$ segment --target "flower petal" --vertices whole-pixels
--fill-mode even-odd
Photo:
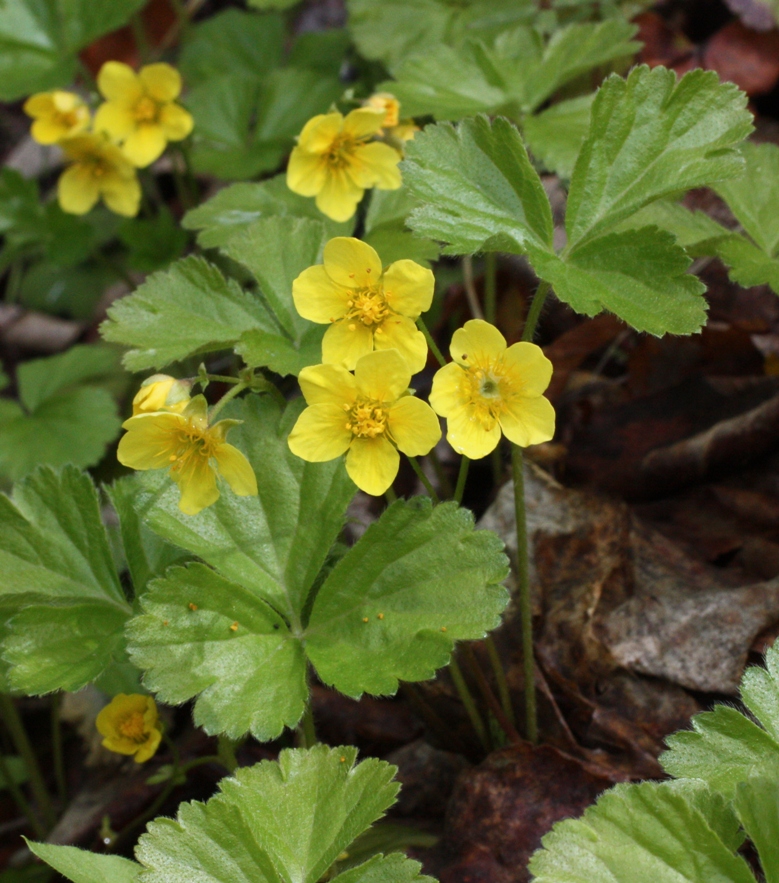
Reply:
[[[355,184],[365,189],[375,186],[380,189],[391,190],[399,188],[402,184],[400,171],[397,167],[401,157],[399,153],[387,144],[374,142],[357,147],[347,169]]]
[[[463,383],[465,379],[465,370],[456,363],[452,362],[439,369],[434,376],[429,399],[430,404],[437,414],[446,418],[456,410],[464,406],[467,402],[463,388]]]
[[[355,438],[346,457],[346,470],[350,477],[359,488],[369,494],[379,496],[386,492],[396,477],[399,467],[400,457],[394,446],[382,435],[375,438]]]
[[[429,405],[412,395],[402,396],[390,409],[388,420],[390,432],[399,450],[410,456],[421,456],[427,454],[437,444],[441,437],[441,430],[438,417]]]
[[[137,470],[155,469],[170,465],[171,458],[175,453],[177,445],[177,433],[186,426],[186,418],[172,413],[153,412],[133,416],[124,422],[123,427],[127,431],[120,441],[117,453],[118,461],[124,465]]]
[[[287,168],[287,185],[293,192],[306,197],[316,196],[325,185],[327,178],[327,166],[321,154],[309,152],[298,146],[292,149]]]
[[[143,87],[137,74],[125,63],[114,61],[107,61],[102,66],[98,74],[97,82],[100,93],[108,100],[120,100],[130,103],[139,99],[143,93]]]
[[[324,335],[322,342],[322,359],[324,363],[339,365],[349,370],[353,369],[360,358],[372,352],[374,348],[374,335],[370,328],[359,321],[351,321],[347,319],[341,319],[330,325]]]
[[[411,373],[415,374],[424,369],[427,362],[428,352],[428,344],[423,334],[416,326],[412,319],[398,315],[390,315],[374,332],[374,345],[376,350],[384,350],[395,349],[401,354]]]
[[[219,473],[227,482],[234,493],[240,496],[257,495],[258,491],[256,476],[246,456],[238,449],[232,445],[225,443],[217,447],[214,454]]]
[[[54,93],[50,92],[45,92],[41,93],[37,93],[27,98],[23,105],[23,109],[24,113],[31,117],[35,118],[49,116],[53,115],[57,109],[54,102]]]
[[[34,120],[29,131],[34,141],[42,145],[50,145],[55,144],[64,137],[68,135],[70,130],[54,117],[45,117]]]
[[[522,397],[518,396],[506,402],[506,410],[500,418],[500,424],[504,433],[509,440],[522,447],[538,444],[552,439],[555,432],[555,411],[549,400],[542,396],[534,397]]]
[[[502,356],[506,348],[506,340],[496,327],[483,320],[476,319],[469,321],[454,333],[450,347],[450,353],[454,361],[464,365],[487,364]]]
[[[343,169],[327,169],[323,186],[316,196],[316,204],[318,209],[328,217],[337,222],[343,222],[352,218],[355,214],[357,205],[363,197],[364,190],[356,185]]]
[[[177,70],[168,64],[160,62],[143,66],[139,72],[138,76],[146,91],[151,97],[160,102],[171,102],[180,94],[182,86],[181,76]]]
[[[415,319],[430,308],[433,299],[435,280],[432,271],[407,258],[392,263],[384,272],[382,281],[386,300],[392,309],[398,313]]]
[[[472,459],[480,459],[489,454],[497,445],[501,436],[501,428],[497,420],[491,429],[486,429],[478,419],[472,407],[465,405],[450,413],[447,419],[447,439],[455,451]]]
[[[194,121],[192,115],[184,108],[180,104],[170,103],[164,105],[160,110],[158,119],[164,135],[168,141],[178,141],[187,137],[191,132],[194,125]]]
[[[112,211],[125,217],[134,217],[138,212],[141,200],[141,189],[137,177],[127,178],[119,174],[113,174],[103,179],[101,190],[106,206]]]
[[[217,501],[220,495],[216,480],[216,473],[207,460],[200,457],[192,456],[187,459],[180,470],[171,472],[172,477],[178,485],[181,495],[179,502],[179,508],[184,514],[195,515]]]
[[[406,362],[397,350],[391,349],[382,351],[376,351],[362,357],[357,363],[355,369],[355,379],[358,391],[370,399],[387,403],[394,403],[407,391],[411,380],[411,372]]]
[[[367,243],[352,237],[335,237],[328,241],[323,251],[324,268],[330,278],[336,283],[347,288],[365,288],[379,284],[382,268],[380,259],[376,251]]]
[[[537,345],[527,342],[520,342],[514,344],[507,349],[503,357],[504,362],[511,370],[512,390],[524,396],[534,397],[542,395],[549,385],[553,371],[553,366],[551,362]]]
[[[146,167],[159,158],[165,149],[167,142],[162,127],[155,123],[146,123],[138,126],[128,134],[122,149],[125,156],[133,165],[139,168]]]
[[[382,108],[365,107],[355,109],[348,113],[343,121],[342,132],[356,139],[361,139],[376,134],[383,126],[385,122],[386,110]]]
[[[310,462],[322,462],[334,459],[347,451],[354,437],[351,431],[345,428],[349,418],[343,408],[337,405],[328,403],[312,405],[302,412],[288,438],[289,449],[296,455]]]
[[[307,366],[301,370],[298,380],[301,390],[308,405],[328,404],[335,405],[345,411],[344,405],[351,407],[356,397],[357,391],[356,383],[352,374],[341,366],[330,364],[322,364],[313,366]]]
[[[322,324],[329,323],[344,316],[346,311],[349,294],[348,290],[335,284],[328,275],[323,265],[316,265],[306,269],[293,281],[292,290],[293,301],[297,311],[303,318]]]
[[[59,178],[57,191],[59,204],[64,212],[79,215],[87,213],[97,202],[100,194],[100,190],[97,182],[88,166],[76,163],[65,170]]]
[[[327,151],[336,137],[340,134],[344,119],[342,114],[336,112],[328,114],[320,114],[313,117],[306,123],[298,138],[298,145],[305,151],[316,154],[320,154]]]
[[[124,139],[135,128],[135,118],[129,106],[123,102],[104,102],[98,109],[95,116],[93,127],[96,132],[104,131],[112,138],[118,140]]]
[[[156,752],[161,741],[162,735],[161,730],[154,728],[147,734],[146,741],[139,747],[135,753],[134,760],[137,763],[142,763],[150,759]]]

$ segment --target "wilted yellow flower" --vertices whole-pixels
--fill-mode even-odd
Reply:
[[[555,430],[555,412],[550,402],[542,395],[551,380],[552,365],[538,346],[523,341],[507,347],[505,339],[498,329],[483,320],[471,320],[454,333],[450,348],[453,362],[440,369],[434,377],[430,402],[436,412],[447,419],[448,428],[447,439],[456,451],[473,459],[484,457],[496,447],[502,432],[511,441],[523,447],[551,440]]]
[[[300,315],[316,323],[330,323],[322,343],[322,362],[337,364],[352,370],[361,356],[376,350],[397,349],[413,374],[423,369],[426,362],[428,349],[424,336],[415,326],[415,319],[431,305],[434,289],[434,277],[431,271],[408,259],[396,261],[383,271],[379,256],[371,246],[357,239],[338,236],[327,243],[324,250],[324,264],[307,268],[293,281],[293,300]]]
[[[50,92],[38,93],[29,97],[23,107],[25,113],[34,119],[31,128],[31,134],[34,140],[43,145],[55,144],[64,138],[77,134],[88,128],[90,121],[90,110],[78,94],[60,90],[55,90]]]
[[[420,129],[411,118],[400,120],[400,103],[396,97],[390,93],[381,92],[372,94],[364,103],[366,107],[385,112],[382,126],[384,135],[391,141],[397,141],[401,143],[413,139],[415,134]]]
[[[135,166],[144,167],[155,161],[163,152],[168,141],[178,141],[187,137],[193,129],[193,120],[189,112],[175,102],[181,91],[181,78],[178,72],[168,64],[158,63],[145,66],[137,73],[124,63],[110,60],[102,66],[97,79],[99,91],[108,100],[98,108],[94,123],[95,130],[103,130],[116,140],[123,142],[122,151]]]
[[[162,735],[156,704],[150,696],[135,694],[117,694],[112,701],[97,714],[96,725],[98,732],[104,737],[102,745],[112,751],[125,755],[134,755],[135,762],[142,763],[150,759],[157,751]]]
[[[234,493],[241,496],[258,494],[256,477],[250,464],[242,452],[225,441],[227,431],[242,421],[226,419],[209,426],[206,400],[201,394],[191,399],[182,413],[176,413],[166,410],[140,413],[129,418],[122,426],[127,431],[120,441],[116,455],[122,464],[138,471],[168,467],[181,492],[179,507],[186,515],[194,515],[215,502],[221,496],[217,483],[217,473],[226,480]]]
[[[116,145],[110,143],[104,134],[84,133],[61,141],[60,145],[70,163],[60,177],[58,184],[58,200],[63,211],[78,215],[87,213],[101,197],[111,211],[127,217],[136,216],[140,205],[141,190],[135,169]]]
[[[401,187],[401,177],[397,166],[400,159],[399,153],[388,145],[370,140],[382,129],[384,117],[383,112],[361,107],[345,116],[337,112],[315,116],[306,123],[291,154],[287,171],[287,184],[293,192],[309,197],[315,196],[317,208],[335,221],[345,221],[353,216],[365,190],[372,187],[391,190]]]
[[[164,374],[155,374],[144,380],[133,400],[133,416],[144,413],[164,410],[179,413],[183,412],[190,401],[191,382],[180,380]]]
[[[411,374],[405,362],[396,350],[372,352],[358,360],[354,374],[337,365],[320,365],[303,368],[299,376],[301,389],[308,405],[298,419],[288,439],[290,450],[302,459],[313,462],[329,461],[346,453],[346,471],[357,486],[369,494],[381,495],[390,487],[397,474],[399,466],[399,450],[409,456],[427,455],[441,437],[439,422],[429,406],[408,392]]]

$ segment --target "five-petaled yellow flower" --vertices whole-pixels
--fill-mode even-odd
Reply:
[[[392,142],[399,143],[400,147],[405,141],[412,140],[419,128],[412,119],[400,119],[400,103],[396,97],[390,93],[380,92],[372,95],[363,102],[365,106],[378,110],[384,111],[385,115],[382,126],[384,135]]]
[[[551,440],[555,430],[555,412],[550,402],[542,395],[551,380],[552,365],[538,346],[523,341],[507,347],[505,338],[494,326],[482,320],[471,320],[454,333],[450,348],[453,362],[440,369],[434,378],[429,401],[436,412],[448,420],[447,439],[456,451],[473,459],[482,458],[491,452],[499,442],[502,433],[512,442],[523,447]]]
[[[209,426],[206,400],[201,394],[190,400],[183,412],[175,413],[169,410],[161,410],[136,414],[124,422],[123,427],[127,431],[120,441],[116,455],[122,464],[137,470],[145,470],[169,467],[171,476],[177,483],[181,493],[179,507],[186,515],[194,515],[215,502],[221,496],[217,483],[217,473],[226,480],[234,493],[241,496],[256,495],[258,491],[254,471],[243,453],[225,441],[227,431],[242,421],[225,419]]]
[[[182,413],[190,402],[191,382],[177,379],[165,374],[155,374],[144,380],[138,392],[133,399],[133,416],[143,413],[159,411],[170,411],[176,413]]]
[[[96,724],[98,732],[104,737],[102,745],[112,751],[125,755],[133,755],[135,762],[142,763],[150,759],[157,751],[162,735],[156,704],[150,696],[135,694],[119,694],[97,715]]]
[[[404,360],[396,350],[385,350],[364,355],[357,363],[354,375],[337,365],[306,366],[299,374],[299,383],[308,406],[300,415],[288,439],[290,450],[304,460],[318,462],[331,460],[346,453],[346,471],[357,486],[369,494],[381,495],[390,487],[398,472],[400,451],[410,456],[426,455],[441,438],[439,421],[429,406],[408,392],[411,374]]]
[[[365,190],[372,187],[390,190],[399,188],[402,182],[397,166],[401,155],[389,145],[370,140],[379,133],[384,124],[384,111],[358,107],[345,117],[337,112],[315,116],[306,123],[291,154],[287,171],[287,184],[293,192],[309,197],[315,196],[318,209],[335,221],[345,221],[353,216]]]
[[[330,323],[322,342],[322,360],[326,363],[338,364],[352,370],[361,356],[376,350],[398,349],[413,375],[424,368],[428,350],[424,335],[417,329],[414,319],[430,308],[434,290],[434,277],[431,271],[408,259],[396,261],[383,271],[379,256],[372,247],[357,239],[338,236],[327,243],[324,250],[324,264],[307,268],[293,281],[293,298],[297,311],[305,318],[318,323]]]
[[[60,145],[70,163],[60,177],[58,184],[58,200],[63,211],[78,215],[88,213],[101,197],[111,211],[127,217],[135,217],[140,206],[141,190],[135,169],[118,147],[110,142],[105,134],[84,133],[62,140]]]
[[[34,120],[31,127],[31,134],[34,140],[43,145],[55,144],[64,138],[77,134],[88,128],[91,116],[89,109],[79,95],[67,91],[55,90],[50,92],[38,93],[29,97],[23,106],[24,112]]]
[[[98,108],[94,123],[95,130],[103,130],[116,140],[123,142],[122,150],[135,167],[144,167],[155,161],[163,152],[168,141],[178,141],[188,137],[193,127],[193,120],[189,112],[175,102],[181,91],[181,78],[178,71],[166,63],[148,64],[137,73],[124,63],[109,60],[102,66],[98,76],[98,88],[107,101]]]

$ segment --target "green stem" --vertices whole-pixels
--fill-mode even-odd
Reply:
[[[440,502],[438,495],[427,477],[423,471],[415,457],[406,455],[409,462],[420,481],[421,481],[427,492],[435,504]]]
[[[79,58],[78,63],[78,67],[79,73],[88,89],[94,94],[99,94],[99,91],[96,80],[86,64]]]
[[[24,726],[12,699],[6,694],[0,694],[0,713],[8,730],[17,752],[23,759],[29,778],[31,789],[47,828],[52,829],[56,822],[56,815],[36,757],[26,733]]]
[[[476,704],[453,654],[450,661],[450,673],[455,687],[461,700],[475,732],[485,751],[489,752],[490,745],[486,728],[477,708]]]
[[[0,772],[13,799],[22,813],[26,818],[36,837],[40,840],[45,840],[47,833],[46,829],[41,823],[13,777],[4,756],[0,751]]]
[[[243,382],[238,378],[231,376],[226,375],[210,374],[210,373],[206,375],[208,381],[214,382],[220,382],[230,384],[237,384]]]
[[[456,745],[452,745],[453,732],[451,727],[446,724],[427,701],[424,697],[423,693],[412,684],[405,682],[400,683],[400,693],[407,699],[429,727],[444,744],[461,753],[465,748],[457,738]]]
[[[99,249],[94,252],[94,257],[128,286],[131,293],[137,287],[136,282],[124,267],[112,257],[106,254]]]
[[[512,469],[514,489],[517,547],[517,580],[522,639],[523,666],[525,685],[526,739],[536,745],[538,737],[532,626],[532,601],[530,591],[528,567],[528,554],[524,483],[523,454],[520,447],[512,443]]]
[[[394,489],[391,485],[385,492],[384,495],[389,505],[393,503],[398,499]]]
[[[67,797],[67,786],[65,773],[62,741],[61,712],[62,693],[53,694],[51,708],[51,721],[53,764],[58,796],[61,807],[65,804]]]
[[[171,4],[173,7],[177,17],[178,23],[179,38],[182,42],[190,25],[190,18],[188,10],[182,0],[171,0]]]
[[[479,664],[471,645],[466,644],[463,649],[471,671],[484,700],[509,741],[516,743],[521,741],[515,727],[508,718],[493,692]]]
[[[434,447],[428,455],[435,471],[439,486],[443,495],[448,498],[452,498],[454,493],[454,489]]]
[[[491,635],[487,635],[485,642],[488,655],[498,688],[501,704],[506,715],[512,726],[516,727],[516,722],[506,675],[494,641]]]
[[[437,345],[421,316],[416,319],[417,326],[422,332],[425,337],[431,351],[441,367],[446,366],[446,360]]]
[[[541,281],[534,295],[526,320],[522,336],[522,340],[531,343],[534,337],[536,328],[543,306],[551,288],[550,284],[544,281]]]
[[[460,465],[457,482],[454,495],[454,501],[461,504],[467,478],[470,459],[466,456],[462,454]]]
[[[231,774],[237,769],[238,763],[235,751],[235,743],[227,735],[221,734],[218,737],[218,760]]]
[[[474,319],[484,320],[484,315],[481,309],[473,278],[473,260],[471,255],[467,255],[462,258],[462,263],[463,283],[470,311]]]
[[[485,254],[485,317],[486,321],[492,324],[496,324],[497,298],[497,289],[496,285],[497,265],[496,255],[493,251]]]
[[[140,59],[142,64],[146,64],[150,59],[150,48],[145,26],[140,11],[131,17],[130,23],[133,36]]]
[[[318,743],[313,712],[311,697],[309,695],[309,700],[298,728],[298,740],[301,747],[306,748],[310,748]]]
[[[226,404],[248,387],[247,383],[240,381],[221,398],[211,409],[209,415],[209,423],[213,423],[218,414],[219,414]]]

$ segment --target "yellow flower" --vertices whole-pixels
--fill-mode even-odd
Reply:
[[[119,694],[96,716],[96,728],[103,737],[102,745],[112,751],[125,755],[134,755],[135,762],[142,763],[150,759],[157,751],[162,735],[156,704],[151,697],[138,694]]]
[[[144,167],[155,161],[163,152],[168,141],[178,141],[187,137],[193,129],[193,120],[189,112],[175,102],[181,91],[181,78],[178,72],[168,64],[158,63],[145,66],[137,74],[126,64],[110,60],[102,66],[98,76],[98,88],[107,101],[99,107],[95,117],[94,129],[106,131],[114,140],[123,141],[123,152],[136,167]]]
[[[373,248],[357,239],[338,236],[327,243],[324,250],[324,264],[307,268],[293,281],[293,298],[297,311],[305,318],[318,323],[331,323],[324,336],[322,347],[322,361],[353,369],[360,357],[375,350],[398,349],[413,374],[423,369],[426,362],[428,349],[424,336],[415,326],[415,319],[431,305],[434,288],[434,277],[431,271],[408,259],[396,261],[383,271],[379,256]]]
[[[345,221],[353,216],[365,190],[372,187],[391,190],[401,187],[401,177],[397,167],[400,155],[388,145],[371,140],[383,127],[384,113],[364,107],[350,112],[346,117],[337,112],[315,116],[306,123],[291,154],[287,171],[287,184],[292,191],[307,197],[315,196],[318,209],[335,221]]]
[[[143,381],[141,387],[133,400],[133,416],[144,413],[164,410],[179,413],[183,412],[190,401],[191,383],[162,374],[155,374]]]
[[[129,418],[122,426],[128,431],[119,442],[117,457],[122,464],[138,471],[168,467],[181,492],[179,507],[186,515],[194,515],[215,502],[221,494],[217,485],[217,473],[226,480],[234,493],[241,496],[256,495],[258,491],[256,477],[250,464],[242,452],[225,441],[227,431],[241,421],[226,419],[209,426],[206,399],[201,395],[192,398],[182,413],[163,410],[140,413]]]
[[[400,119],[400,103],[396,97],[390,93],[381,92],[372,94],[364,103],[365,106],[386,113],[382,124],[383,133],[392,146],[396,146],[400,149],[405,141],[412,140],[419,128],[411,118]]]
[[[34,119],[31,128],[31,134],[34,140],[43,145],[55,144],[64,138],[74,135],[88,128],[90,121],[90,110],[77,94],[59,90],[55,90],[51,92],[38,93],[29,97],[23,107],[25,113]]]
[[[78,215],[86,214],[101,197],[111,211],[127,217],[136,216],[140,205],[141,191],[135,170],[116,145],[111,144],[104,134],[85,133],[63,140],[60,144],[70,164],[60,177],[58,184],[58,200],[63,211]]]
[[[447,439],[456,451],[473,459],[483,458],[496,447],[502,433],[512,442],[523,447],[551,440],[555,430],[555,414],[551,403],[542,395],[551,380],[552,365],[537,345],[523,342],[507,347],[505,338],[495,327],[482,320],[471,320],[453,334],[450,350],[453,362],[440,369],[434,377],[430,402],[436,412],[447,419],[448,428]]]
[[[411,374],[405,362],[396,350],[385,350],[364,355],[357,363],[354,375],[340,366],[323,364],[304,368],[300,373],[299,382],[308,407],[300,415],[288,439],[289,446],[293,453],[307,461],[318,462],[331,460],[346,453],[346,469],[355,484],[369,494],[381,495],[392,485],[399,468],[399,450],[409,456],[424,455],[432,449],[441,437],[439,422],[430,406],[408,393]]]

